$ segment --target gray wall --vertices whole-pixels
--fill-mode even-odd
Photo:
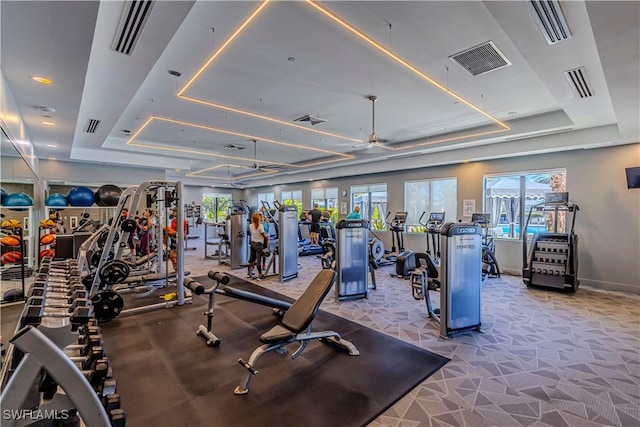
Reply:
[[[246,190],[229,190],[235,197],[251,201],[258,192],[274,191],[279,199],[282,191],[302,189],[304,206],[310,206],[310,189],[316,188],[338,187],[340,193],[344,190],[349,191],[351,185],[380,183],[387,182],[389,208],[391,212],[404,209],[404,181],[409,180],[454,177],[458,178],[458,218],[462,218],[462,200],[475,198],[478,211],[481,207],[483,198],[483,175],[488,174],[534,171],[557,168],[567,168],[567,186],[571,200],[581,206],[576,221],[576,231],[579,236],[579,276],[583,284],[602,288],[640,293],[640,190],[627,190],[624,167],[640,166],[640,144],[537,155],[369,175],[354,176],[337,179],[312,181]],[[165,178],[164,171],[79,163],[42,160],[40,164],[41,181],[52,180],[81,184],[108,183],[124,185]],[[521,243],[516,241],[497,241],[497,254],[501,268],[517,275],[521,268]],[[208,186],[185,186],[183,198],[189,204],[191,200],[200,201],[204,192],[228,192]],[[18,164],[13,167],[11,158],[2,157],[2,180],[6,182],[23,175]],[[405,235],[405,247],[416,251],[425,249],[424,235]],[[44,190],[36,181],[34,198],[37,204],[43,203]],[[378,233],[388,247],[391,243],[390,233]],[[196,233],[201,235],[203,227],[199,227]],[[350,200],[340,196],[340,202]]]
[[[536,171],[558,168],[565,168],[567,172],[567,187],[571,201],[581,206],[576,221],[576,232],[579,237],[579,277],[583,285],[640,293],[640,190],[627,190],[624,167],[640,166],[640,143],[622,146],[518,157],[379,174],[348,177],[338,179],[311,181],[245,190],[244,199],[252,201],[258,192],[274,191],[279,199],[282,191],[302,189],[304,206],[310,206],[310,189],[316,188],[338,187],[340,193],[344,190],[349,191],[351,185],[382,183],[387,182],[389,212],[404,210],[404,182],[409,180],[454,177],[458,179],[458,218],[462,218],[463,199],[475,199],[477,212],[483,205],[483,177],[487,174]],[[501,268],[513,274],[520,274],[522,246],[520,241],[498,241],[496,251]],[[425,236],[405,234],[405,248],[413,250],[425,250]],[[387,246],[391,246],[391,237],[388,233],[378,233]],[[340,202],[350,200],[349,195],[344,198],[340,196]]]

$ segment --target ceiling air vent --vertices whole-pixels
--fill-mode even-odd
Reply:
[[[100,124],[100,120],[90,119],[89,119],[86,126],[85,127],[84,131],[87,133],[95,133],[99,124]]]
[[[581,98],[585,98],[593,96],[594,92],[590,85],[586,72],[585,67],[578,68],[566,71],[564,73],[570,85],[577,96]]]
[[[154,2],[150,0],[144,1],[132,1],[130,0],[125,2],[122,14],[111,48],[113,50],[130,56],[140,36],[143,28],[152,9]]]
[[[225,149],[229,149],[242,150],[246,149],[246,146],[241,145],[237,144],[228,144],[224,146]]]
[[[570,38],[571,34],[558,1],[556,0],[530,0],[530,4],[533,11],[534,20],[540,29],[548,44],[551,45]]]
[[[460,52],[448,57],[459,64],[473,75],[479,75],[511,65],[511,63],[500,51],[492,41],[487,42]]]
[[[308,122],[313,126],[327,122],[328,121],[317,116],[307,115],[305,115],[300,117],[293,120],[295,122]]]

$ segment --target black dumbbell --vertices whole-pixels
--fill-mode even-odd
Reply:
[[[120,403],[120,395],[116,393],[112,393],[114,394],[110,394],[103,397],[102,400],[103,405],[107,411],[108,412],[115,409],[120,409],[121,404]]]
[[[32,325],[36,326],[40,324],[43,318],[53,318],[60,319],[60,323],[64,323],[67,318],[74,328],[78,326],[87,323],[94,315],[92,305],[77,305],[73,310],[63,309],[52,310],[52,309],[47,310],[44,305],[26,305],[22,313],[20,321],[20,326],[23,327],[28,325]]]
[[[119,408],[118,409],[114,409],[110,411],[109,412],[109,418],[112,427],[125,427],[126,425],[126,416],[124,410],[123,410]]]
[[[42,297],[52,301],[59,302],[65,301],[70,304],[77,299],[89,299],[89,294],[86,290],[83,285],[79,285],[81,289],[69,289],[65,292],[50,291],[48,288],[33,287],[27,294],[27,298],[32,297]]]

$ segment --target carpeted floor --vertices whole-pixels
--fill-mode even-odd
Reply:
[[[510,276],[488,280],[482,288],[482,315],[483,333],[469,333],[446,340],[439,338],[437,325],[426,316],[424,301],[413,301],[408,282],[389,276],[392,266],[376,270],[378,288],[365,300],[337,302],[329,294],[321,309],[451,359],[444,367],[423,381],[370,424],[375,427],[384,426],[500,426],[639,427],[640,421],[640,295],[581,287],[574,296],[542,289],[527,289],[520,277]],[[152,425],[178,426],[202,423],[193,411],[181,411],[186,391],[167,387],[152,392],[162,398],[154,401],[143,392],[138,401],[149,416],[161,413],[162,422]],[[176,382],[160,364],[149,343],[136,345],[134,337],[142,332],[132,327],[122,327],[123,343],[105,347],[110,355],[121,350],[135,353],[128,362],[139,369],[147,366],[171,384]],[[300,257],[300,277],[282,284],[273,277],[256,284],[296,299],[322,266],[316,256]],[[194,276],[203,275],[210,270],[228,271],[229,267],[204,257],[204,239],[189,240],[190,246],[198,249],[185,252],[185,266]],[[146,376],[132,369],[114,372],[119,382],[130,376],[142,384]],[[146,316],[151,323],[159,313],[183,310],[176,308],[133,317],[138,321]],[[278,425],[301,425],[294,416]],[[205,321],[198,308],[193,321],[197,324]],[[1,307],[3,329],[9,317]],[[186,345],[177,345],[179,354],[188,353]],[[222,404],[210,398],[205,404],[211,406]],[[205,343],[198,337],[197,348],[202,351]],[[390,365],[403,362],[401,358],[386,361]],[[220,426],[213,420],[208,420],[209,426]],[[233,274],[243,275],[244,271],[234,269]],[[187,326],[187,335],[196,332]],[[254,386],[263,386],[257,377]],[[206,378],[208,370],[204,369],[201,377]]]
[[[267,354],[261,358],[248,395],[236,396],[232,392],[246,371],[237,363],[238,357],[247,360],[253,350],[260,345],[258,336],[279,322],[271,308],[217,295],[213,331],[222,341],[218,348],[206,347],[204,339],[195,334],[198,324],[207,322],[201,313],[206,310],[207,299],[197,295],[192,305],[118,318],[102,327],[102,333],[126,413],[128,426],[170,425],[175,426],[243,426],[288,425],[321,426],[358,426],[368,424],[430,375],[446,363],[448,359],[340,317],[320,311],[313,322],[313,331],[334,330],[357,346],[361,356],[350,356],[318,341],[312,341],[299,358],[293,360],[289,357],[296,348],[296,344],[289,346],[289,355]],[[286,297],[235,278],[231,285],[275,298],[290,300]],[[204,276],[195,278],[208,288],[213,282]]]

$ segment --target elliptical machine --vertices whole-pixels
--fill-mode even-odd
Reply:
[[[426,222],[422,222],[425,215],[426,215],[426,211],[424,211],[418,221],[419,224],[425,227],[425,232],[427,239],[426,253],[432,256],[435,263],[439,266],[440,258],[440,231],[445,218],[445,212],[431,212],[427,221]]]
[[[390,252],[386,252],[383,258],[390,262],[395,262],[399,254],[405,251],[403,238],[404,228],[407,216],[407,212],[396,212],[392,221],[390,223],[388,220],[390,212],[386,215],[385,221],[392,233],[392,246]],[[398,245],[398,249],[396,253],[396,241]]]
[[[490,213],[473,213],[472,215],[471,222],[480,225],[482,232],[482,277],[484,281],[487,277],[492,278],[501,276],[501,272],[495,254],[495,244],[493,236],[489,234]]]

